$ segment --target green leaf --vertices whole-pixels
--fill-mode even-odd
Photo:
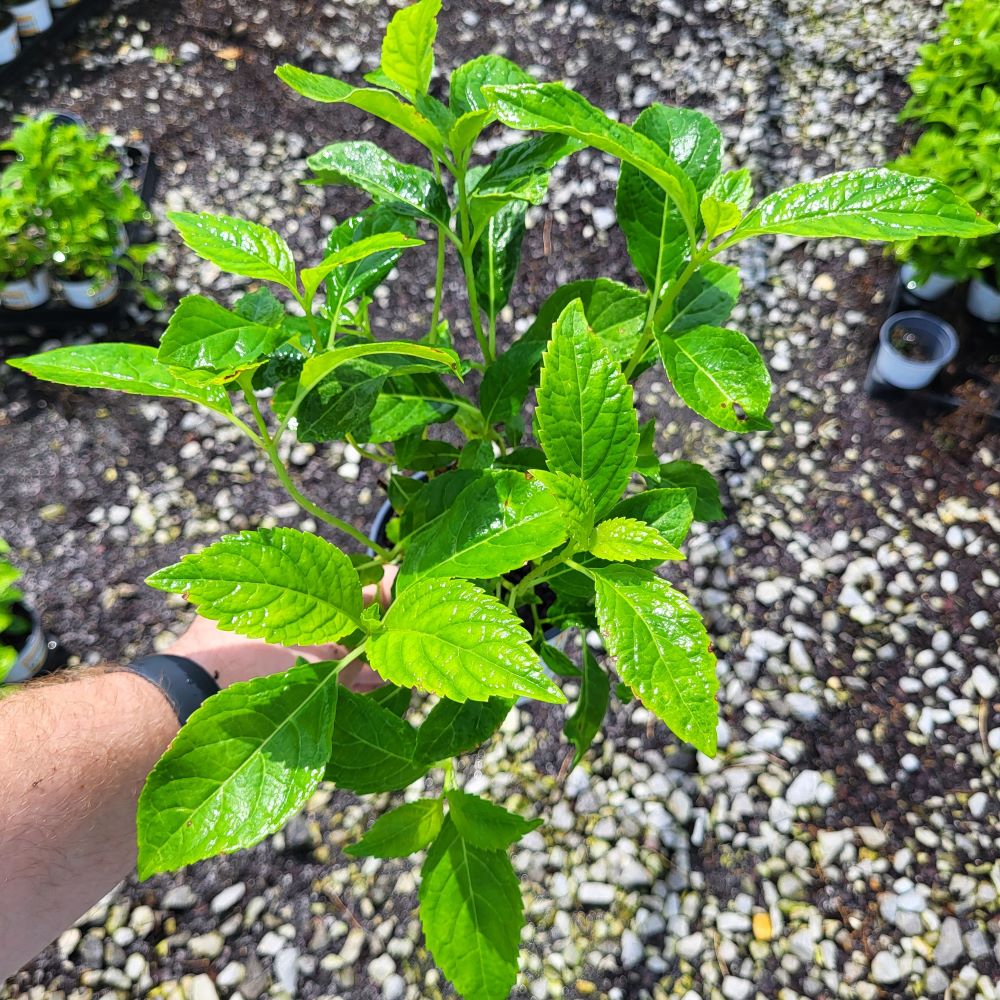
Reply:
[[[632,261],[647,287],[657,293],[666,281],[673,277],[690,251],[691,226],[678,207],[667,199],[664,189],[640,168],[625,162],[622,166],[616,194],[616,212]],[[634,130],[653,143],[675,162],[690,179],[697,195],[701,195],[718,173],[721,162],[722,140],[720,131],[711,120],[698,111],[655,104],[645,109],[635,122]]]
[[[408,134],[433,152],[439,155],[444,151],[440,135],[434,125],[414,108],[383,89],[357,88],[347,83],[328,76],[308,72],[297,67],[286,64],[275,69],[276,75],[291,88],[309,99],[324,103],[344,103],[369,113]]]
[[[493,215],[514,199],[535,205],[543,203],[547,191],[552,167],[566,156],[582,148],[583,144],[577,140],[560,135],[550,135],[518,143],[500,150],[478,179],[470,196],[470,210],[474,225],[477,230]]]
[[[444,698],[435,705],[417,731],[417,759],[431,764],[475,750],[493,735],[506,717],[513,703],[509,699],[493,697],[484,702],[477,701],[457,702]]]
[[[247,277],[263,279],[279,284],[293,292],[297,290],[294,260],[291,251],[283,238],[266,226],[233,217],[203,213],[169,212],[168,218],[178,230],[185,244],[198,255],[216,264],[222,271]]]
[[[582,760],[602,725],[607,712],[610,696],[610,682],[607,674],[599,665],[588,647],[584,643],[583,652],[584,667],[579,698],[572,715],[566,719],[563,729],[565,736],[577,747],[571,766],[576,767]]]
[[[297,414],[297,438],[303,442],[321,442],[341,439],[365,428],[391,367],[361,358],[351,363],[342,365],[325,378],[302,398]],[[285,400],[275,400],[275,410],[281,415],[286,409]]]
[[[741,332],[723,328],[699,326],[676,337],[657,330],[656,339],[667,374],[676,391],[690,408],[723,429],[740,432],[769,429],[771,425],[764,415],[770,400],[771,382],[767,369],[756,348]]]
[[[268,326],[252,322],[200,295],[183,297],[175,310],[161,339],[157,359],[161,364],[186,369],[197,374],[202,382],[220,382],[233,378],[239,373],[260,363],[283,342],[289,338],[281,326]]]
[[[740,276],[737,268],[708,261],[698,269],[677,296],[665,326],[671,334],[678,334],[699,326],[718,326],[726,322],[740,295]],[[657,316],[657,327],[662,326]]]
[[[912,239],[921,236],[947,235],[968,238],[992,234],[997,228],[944,185],[930,178],[914,177],[885,168],[870,168],[834,174],[795,185],[767,196],[749,213],[722,246],[728,246],[752,236],[763,234],[782,234],[804,237],[845,237],[891,241]]]
[[[364,442],[375,443],[393,442],[406,435],[423,429],[431,424],[448,420],[456,411],[456,406],[450,401],[455,398],[438,377],[429,373],[414,374],[391,377],[386,380],[374,407],[368,416],[366,426],[357,430],[357,439]]]
[[[364,696],[401,718],[405,716],[412,698],[412,689],[388,684],[384,684],[379,687],[365,693]],[[366,582],[378,582],[382,577],[382,567],[374,567],[376,574],[375,579]],[[359,557],[368,561],[366,554]],[[360,571],[359,577],[363,575]]]
[[[480,405],[487,423],[510,423],[520,411],[531,386],[536,383],[543,353],[554,324],[568,304],[578,299],[582,302],[588,323],[613,360],[623,363],[630,358],[645,324],[648,300],[644,295],[620,283],[602,278],[572,283],[561,287],[546,300],[532,325],[524,336],[487,368],[480,390]]]
[[[505,606],[466,581],[429,579],[416,583],[401,592],[383,619],[383,628],[368,641],[368,652],[373,669],[389,682],[416,687],[458,701],[484,701],[494,696],[524,696],[558,704],[565,700],[561,692],[543,672],[529,641],[530,637],[516,617]]]
[[[410,434],[398,439],[395,443],[396,464],[402,469],[414,472],[421,471],[429,472],[444,468],[457,462],[460,454],[458,447],[444,441],[420,438],[419,434]]]
[[[580,477],[561,472],[553,472],[542,470],[534,470],[533,475],[551,495],[558,507],[570,540],[578,546],[585,547],[593,531],[596,514],[594,502],[587,484]]]
[[[261,287],[255,291],[244,294],[237,301],[234,306],[235,313],[241,317],[251,322],[267,326],[277,326],[285,316],[284,307],[268,288]]]
[[[559,505],[542,485],[513,470],[499,470],[485,473],[469,484],[455,500],[452,507],[426,525],[410,541],[398,576],[398,586],[405,589],[415,580],[444,577],[479,579],[494,577],[516,569],[550,551],[566,539],[566,529]]]
[[[508,302],[513,283],[520,263],[522,242],[525,234],[525,216],[527,207],[524,202],[512,202],[500,208],[488,221],[485,231],[473,250],[472,262],[475,285],[480,306],[487,315],[494,319]]]
[[[542,643],[539,647],[539,653],[548,668],[557,675],[563,677],[582,677],[582,673],[561,649],[548,643]],[[593,592],[591,586],[591,597]]]
[[[194,386],[178,378],[168,367],[157,360],[155,348],[134,344],[98,343],[75,347],[63,347],[29,357],[8,360],[8,364],[40,379],[60,384],[96,389],[108,389],[134,394],[190,400],[222,413],[231,413],[231,405],[224,390],[217,386]]]
[[[401,91],[412,99],[427,92],[434,66],[433,46],[437,31],[437,16],[441,9],[441,0],[420,0],[396,12],[390,21],[382,45],[380,67],[385,74],[398,85]]]
[[[507,126],[531,131],[554,132],[570,136],[620,159],[647,174],[663,189],[676,205],[689,230],[693,232],[695,227],[698,199],[692,182],[676,162],[654,142],[629,127],[611,119],[580,95],[557,82],[531,85],[488,87],[483,88],[494,114]]]
[[[707,194],[702,200],[700,208],[706,236],[709,240],[720,234],[731,230],[738,224],[743,214],[736,205],[728,202],[721,201]]]
[[[448,145],[458,158],[466,159],[483,128],[493,120],[492,114],[487,110],[467,112],[457,119],[449,131],[447,138]]]
[[[449,806],[449,815],[460,835],[466,842],[478,848],[494,851],[502,851],[542,824],[542,819],[528,820],[480,797],[452,788],[445,793]]]
[[[432,845],[422,867],[419,894],[419,912],[427,945],[435,961],[464,1000],[506,1000],[517,978],[520,931],[524,918],[518,878],[506,853],[478,848],[464,839],[449,815],[445,820],[441,833]]]
[[[684,559],[683,554],[669,542],[659,531],[640,520],[624,517],[618,517],[601,522],[595,529],[589,548],[592,554],[598,558],[617,562],[647,560],[667,561]]]
[[[404,535],[411,535],[429,521],[439,516],[452,508],[458,495],[471,483],[480,478],[480,474],[474,470],[454,469],[438,475],[431,479],[423,490],[413,498],[403,513],[402,530]]]
[[[309,359],[303,367],[300,379],[300,387],[304,392],[316,385],[339,366],[360,358],[376,358],[393,367],[398,374],[410,373],[424,370],[458,374],[459,360],[455,352],[442,348],[434,348],[408,341],[364,341],[324,352]]]
[[[657,475],[659,467],[659,460],[654,451],[656,440],[656,428],[654,419],[639,424],[639,432],[640,436],[635,466],[635,471],[645,475]]]
[[[651,571],[629,566],[611,565],[590,570],[596,585],[596,609],[600,628],[610,653],[616,658],[618,673],[647,708],[659,717],[674,733],[708,755],[715,755],[717,718],[715,660],[703,622],[685,597]]]
[[[705,192],[705,196],[712,197],[720,202],[732,204],[743,214],[748,210],[752,201],[753,195],[752,179],[749,170],[744,169],[733,171],[728,171],[718,175]]]
[[[546,455],[550,470],[578,476],[587,482],[599,517],[618,500],[630,481],[638,446],[638,419],[633,405],[632,390],[617,364],[607,355],[598,339],[588,328],[582,304],[578,301],[568,305],[554,326],[552,339],[544,355],[535,415],[536,433]]]
[[[457,117],[471,112],[489,110],[489,101],[482,91],[483,85],[516,85],[533,83],[535,79],[516,64],[502,56],[486,54],[478,57],[461,65],[454,70],[450,80],[449,99],[451,110]]]
[[[186,595],[203,616],[217,622],[221,629],[284,645],[331,643],[361,626],[362,595],[357,573],[346,554],[316,535],[278,526],[228,535],[197,553],[185,555],[180,562],[156,572],[145,581],[156,589]]]
[[[183,727],[147,779],[138,803],[139,875],[141,879],[218,854],[252,846],[276,830],[304,805],[319,783],[329,754],[339,692],[333,663],[300,663],[288,671],[233,685],[206,700]]]
[[[356,241],[331,253],[317,267],[302,269],[301,278],[307,299],[312,297],[324,279],[333,271],[349,264],[355,263],[377,253],[383,253],[388,250],[403,249],[423,245],[423,240],[412,238],[398,231],[373,235]]]
[[[725,515],[722,509],[719,486],[711,472],[696,463],[684,461],[676,461],[660,465],[659,484],[668,487],[695,489],[696,497],[694,508],[694,519],[700,521],[710,521],[723,520]],[[643,518],[633,510],[622,511],[620,506],[616,511]]]
[[[423,776],[430,767],[416,759],[416,730],[404,720],[369,697],[357,694],[342,686],[340,692],[337,721],[333,732],[332,747],[324,778],[341,788],[360,794],[394,791],[404,788]]]
[[[428,847],[439,834],[444,820],[443,803],[441,799],[420,799],[413,802],[405,803],[379,817],[360,841],[345,848],[344,853],[352,857],[405,858]]]
[[[334,271],[327,277],[326,290],[327,306],[338,312],[343,305],[369,292],[383,281],[403,254],[403,249],[392,249],[372,254]],[[411,216],[401,215],[390,205],[374,205],[359,215],[350,217],[332,230],[327,240],[326,251],[330,255],[376,235],[392,232],[401,232],[407,236],[414,236],[415,224]]]
[[[430,171],[410,164],[402,163],[373,143],[359,140],[342,142],[329,145],[308,157],[307,163],[320,183],[352,185],[363,190],[377,201],[388,202],[397,213],[428,219],[445,226],[449,224],[451,212],[446,192]]]
[[[636,519],[655,529],[672,545],[679,548],[685,539],[692,523],[698,494],[694,488],[663,488],[649,490],[625,499],[612,509],[609,516]],[[710,482],[715,491],[715,498],[718,503],[718,489],[709,475]],[[706,471],[695,466],[701,472]]]

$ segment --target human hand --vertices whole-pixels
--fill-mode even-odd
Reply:
[[[223,688],[235,683],[287,670],[301,657],[311,662],[342,659],[348,651],[339,644],[283,647],[222,630],[213,622],[197,615],[187,631],[165,651],[170,654],[187,657],[202,666]],[[356,660],[344,668],[340,676],[341,683],[356,691],[372,690],[383,683],[366,662]],[[363,592],[365,606],[378,599],[383,611],[388,607],[397,567],[390,565],[385,567],[383,578],[379,584],[366,586]]]

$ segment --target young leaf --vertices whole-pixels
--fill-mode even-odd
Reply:
[[[579,299],[566,307],[554,326],[552,338],[545,353],[537,395],[538,405],[535,413],[536,433],[546,455],[550,469],[578,476],[588,484],[599,517],[603,515],[619,498],[630,480],[638,445],[638,419],[633,405],[632,390],[617,364],[609,358],[597,338],[588,328],[582,304]]]
[[[710,195],[706,195],[702,200],[700,209],[706,237],[711,240],[718,235],[733,229],[738,223],[742,217],[742,213],[736,205],[732,203],[721,201]]]
[[[465,161],[471,153],[471,148],[481,132],[493,119],[492,113],[487,110],[466,112],[460,116],[451,127],[447,134],[447,144],[459,160]]]
[[[616,212],[634,265],[649,290],[658,292],[664,283],[674,276],[690,250],[690,230],[678,208],[666,198],[664,190],[642,170],[625,162],[622,166],[616,194]],[[705,191],[720,169],[722,146],[721,133],[711,120],[698,111],[655,104],[647,108],[640,114],[633,127],[636,132],[652,141],[668,156],[672,158],[690,179],[698,195]]]
[[[231,413],[231,404],[223,388],[211,385],[194,386],[178,378],[168,367],[157,360],[156,348],[134,344],[97,343],[76,347],[63,347],[28,357],[8,360],[8,364],[40,379],[60,384],[96,389],[105,389],[150,396],[187,399],[222,413]]]
[[[509,609],[465,580],[423,580],[402,591],[384,617],[383,628],[369,639],[368,651],[372,667],[385,679],[397,684],[416,687],[458,701],[484,701],[494,696],[527,696],[544,702],[563,703],[564,695],[543,672],[529,641],[530,637]]]
[[[589,548],[591,553],[598,558],[615,562],[649,560],[665,561],[684,559],[683,554],[670,543],[659,531],[639,520],[619,516],[602,522],[595,529]]]
[[[342,688],[340,692],[337,722],[333,732],[332,745],[324,778],[341,788],[360,794],[394,791],[404,788],[425,774],[430,766],[416,759],[416,730],[390,710],[369,697]]]
[[[870,168],[829,175],[818,179],[797,184],[767,196],[749,213],[722,246],[728,246],[755,235],[778,234],[806,237],[847,237],[890,241],[912,239],[919,236],[945,235],[969,238],[991,234],[997,229],[947,187],[934,179],[906,175],[886,168]]]
[[[542,485],[513,470],[486,472],[467,486],[455,500],[452,507],[412,536],[398,576],[398,586],[403,589],[416,580],[443,577],[478,579],[495,576],[516,569],[550,551],[566,539],[566,529],[559,505]]]
[[[509,300],[511,289],[520,263],[522,242],[525,234],[525,217],[527,206],[524,202],[514,201],[501,207],[487,222],[485,231],[473,250],[472,263],[477,296],[482,309],[494,320]]]
[[[579,477],[565,473],[540,470],[534,470],[533,475],[553,497],[559,509],[570,539],[576,546],[585,547],[593,531],[596,514],[593,498],[585,481]]]
[[[380,69],[412,100],[427,92],[434,66],[433,46],[437,31],[437,16],[441,9],[441,0],[420,0],[396,12],[390,21],[382,44]]]
[[[284,305],[266,288],[262,287],[254,291],[244,294],[236,302],[234,306],[234,313],[251,322],[267,326],[277,326],[285,316]]]
[[[655,529],[672,545],[679,548],[687,535],[693,520],[697,494],[694,488],[661,488],[647,490],[632,497],[628,497],[613,508],[610,514],[610,518],[629,518],[638,520]],[[716,502],[718,497],[718,489],[709,475],[710,483],[715,489]]]
[[[328,76],[312,73],[286,63],[275,70],[276,75],[291,88],[309,99],[324,103],[344,103],[369,113],[408,134],[436,154],[441,155],[444,151],[441,137],[434,125],[415,109],[385,90],[354,87],[347,83]]]
[[[719,174],[705,192],[705,197],[713,197],[720,202],[734,205],[742,214],[748,210],[752,201],[753,193],[752,180],[749,170],[744,169],[729,171]]]
[[[301,280],[307,298],[312,297],[324,279],[336,269],[362,260],[374,254],[392,250],[403,249],[423,245],[423,240],[412,238],[400,232],[391,232],[378,234],[360,239],[332,252],[318,266],[301,270]]]
[[[610,653],[616,658],[618,673],[648,709],[654,712],[674,733],[711,757],[716,751],[717,707],[715,697],[718,687],[711,644],[700,617],[682,595],[653,572],[632,566],[611,565],[590,570],[596,585],[596,609],[600,628]]]
[[[725,516],[721,503],[719,486],[711,472],[696,463],[684,461],[675,461],[660,465],[659,478],[659,485],[674,488],[694,489],[696,496],[694,507],[694,519],[700,521],[710,521],[723,520]],[[624,511],[619,507],[616,511],[643,519],[641,514],[632,509]]]
[[[232,685],[207,700],[191,717],[149,775],[138,804],[139,875],[142,880],[159,871],[172,870],[213,855],[249,847],[275,831],[302,806],[317,787],[329,754],[339,691],[333,663],[300,663],[288,671]]]
[[[584,667],[579,698],[572,715],[566,719],[563,729],[565,736],[577,747],[571,766],[576,767],[582,760],[602,725],[607,711],[610,695],[610,682],[607,674],[598,663],[588,647],[584,643],[583,652],[583,661]]]
[[[770,400],[771,382],[767,369],[756,348],[742,333],[724,328],[699,326],[676,337],[657,330],[656,338],[667,374],[676,391],[691,409],[725,430],[744,432],[769,429],[771,425],[764,415]]]
[[[480,56],[457,67],[450,76],[449,101],[452,112],[458,117],[471,112],[489,110],[489,102],[482,90],[483,85],[514,85],[534,83],[534,79],[516,64],[501,56],[488,54]]]
[[[700,326],[719,326],[726,322],[739,297],[741,283],[737,268],[710,261],[705,263],[694,273],[678,295],[664,324],[657,315],[657,328],[665,326],[668,331],[675,335]]]
[[[449,806],[449,815],[460,835],[465,841],[478,848],[495,851],[502,851],[542,824],[542,819],[528,820],[480,797],[452,788],[445,793]]]
[[[183,297],[175,310],[161,339],[157,359],[160,363],[189,370],[199,375],[205,381],[223,381],[259,363],[289,337],[281,326],[268,326],[250,321],[199,294]]]
[[[347,303],[370,291],[382,282],[402,256],[403,249],[391,249],[372,254],[334,271],[328,277],[326,283],[327,307],[337,313]],[[332,254],[382,233],[399,232],[410,238],[415,234],[415,223],[412,216],[401,215],[389,205],[375,205],[359,215],[350,217],[331,231],[326,244],[326,254]]]
[[[417,731],[417,759],[431,764],[475,750],[491,737],[509,713],[512,703],[509,699],[494,697],[484,702],[475,701],[457,702],[444,698],[435,705]]]
[[[319,536],[280,526],[230,535],[196,553],[185,555],[180,562],[156,572],[145,581],[154,588],[186,595],[203,616],[217,622],[221,629],[283,645],[332,643],[361,625],[362,596],[358,576],[348,556]]]
[[[290,249],[282,237],[265,226],[228,216],[199,213],[170,212],[167,217],[177,228],[185,244],[198,255],[216,264],[222,271],[247,277],[263,279],[279,284],[293,292],[297,290],[294,261]]]
[[[674,160],[652,141],[629,127],[611,119],[580,95],[558,83],[548,83],[518,86],[484,86],[483,91],[496,117],[510,127],[533,131],[554,132],[570,136],[620,159],[647,174],[663,189],[676,205],[690,233],[695,230],[698,198],[692,182]]]
[[[439,834],[444,820],[443,803],[442,799],[420,799],[413,802],[405,803],[379,817],[360,841],[344,848],[344,853],[353,857],[404,858],[429,846]]]
[[[634,470],[643,475],[654,476],[658,473],[659,465],[659,460],[654,450],[656,442],[656,428],[654,419],[639,424],[639,442]]]
[[[425,218],[445,226],[449,224],[451,212],[446,192],[431,172],[423,168],[400,162],[372,142],[359,140],[340,142],[325,147],[307,158],[307,163],[320,183],[352,185],[363,190],[376,200],[388,202],[395,211],[401,214]]]
[[[520,933],[524,918],[518,878],[505,852],[486,850],[466,841],[449,815],[429,851],[422,867],[419,894],[419,912],[427,945],[435,961],[464,1000],[506,1000],[517,976]]]

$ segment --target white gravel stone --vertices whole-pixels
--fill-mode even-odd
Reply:
[[[621,951],[621,963],[623,968],[627,970],[635,967],[643,960],[644,950],[641,940],[633,931],[626,929],[622,934],[620,947]]]
[[[164,909],[182,911],[190,909],[197,904],[198,898],[190,886],[183,884],[169,889],[162,898],[161,904]]]
[[[822,780],[822,775],[818,771],[807,769],[798,773],[787,788],[785,798],[789,805],[796,807],[813,805],[817,803],[819,790]]]
[[[1000,688],[1000,680],[995,672],[979,663],[972,671],[971,677],[973,685],[980,697],[988,701],[994,698]]]
[[[244,882],[239,882],[227,887],[220,892],[211,900],[210,907],[212,913],[217,915],[222,913],[234,906],[242,900],[246,892],[246,886]]]
[[[872,978],[878,985],[891,985],[899,982],[903,975],[899,960],[891,951],[880,951],[874,956],[871,964]]]
[[[939,938],[934,951],[934,964],[947,968],[955,964],[964,954],[960,921],[952,917],[946,917],[942,923]]]
[[[609,884],[592,881],[581,882],[578,892],[578,899],[580,904],[586,907],[605,908],[611,906],[615,898],[615,887]]]

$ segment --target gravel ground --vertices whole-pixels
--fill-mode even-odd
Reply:
[[[1000,696],[997,603],[1000,527],[997,440],[961,419],[945,425],[867,399],[861,389],[869,351],[893,271],[875,248],[784,240],[748,247],[740,260],[746,293],[736,321],[764,348],[775,374],[774,432],[741,440],[689,419],[654,372],[640,382],[640,405],[660,418],[662,454],[706,461],[722,478],[729,521],[697,532],[677,576],[706,614],[721,658],[721,754],[713,761],[683,749],[640,707],[616,707],[605,740],[572,772],[556,710],[513,711],[504,738],[467,764],[467,785],[548,819],[515,853],[529,912],[522,976],[515,996],[710,999],[1000,997],[1000,764]],[[902,79],[940,14],[927,0],[723,0],[577,3],[473,0],[443,18],[444,70],[482,50],[504,51],[549,78],[563,77],[627,119],[655,99],[702,108],[722,123],[733,163],[752,168],[759,191],[830,170],[885,162],[904,140],[893,120],[906,94]],[[324,788],[287,830],[251,851],[118,889],[3,989],[0,997],[159,995],[174,1000],[262,997],[427,998],[452,995],[428,958],[415,917],[415,870],[403,862],[347,864],[337,849],[363,829],[374,811]],[[369,69],[388,12],[378,3],[139,2],[87,26],[63,66],[45,66],[16,97],[17,111],[69,106],[99,124],[149,140],[164,166],[158,208],[224,209],[278,226],[298,250],[315,257],[320,233],[360,204],[349,193],[299,187],[307,152],[345,134],[384,140],[383,130],[346,111],[315,110],[274,81],[272,67],[285,60],[340,74]],[[20,551],[30,589],[53,631],[86,660],[133,655],[167,641],[186,613],[141,585],[144,574],[226,530],[262,523],[306,524],[231,428],[178,404],[30,386],[8,370],[0,396],[4,446],[0,530]],[[546,210],[534,214],[520,286],[526,316],[555,285],[571,277],[629,274],[621,240],[610,228],[615,166],[601,156],[580,154],[563,173]],[[381,500],[373,472],[347,450],[299,446],[291,456],[307,491],[362,526]],[[431,264],[426,254],[391,282],[384,330],[403,331],[430,311],[421,286]],[[183,252],[165,228],[164,278],[175,292],[243,287]]]

